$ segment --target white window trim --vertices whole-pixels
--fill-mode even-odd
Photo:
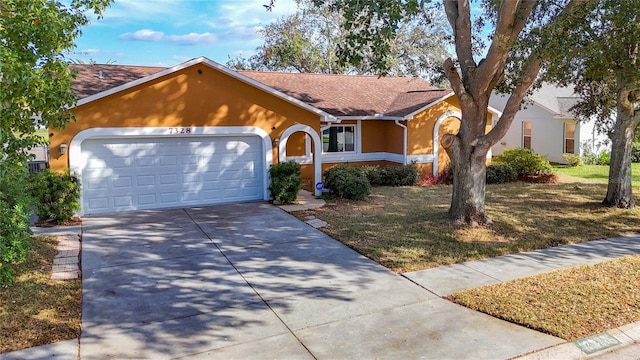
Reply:
[[[529,124],[530,126],[531,134],[529,135],[528,136],[530,140],[530,149],[533,149],[533,145],[532,138],[533,129],[532,122],[530,121],[523,121],[521,127],[521,147],[524,148],[525,148],[525,124]]]
[[[578,130],[578,124],[574,123],[567,122],[563,122],[563,145],[562,143],[563,149],[563,154],[575,154],[576,146],[576,133]],[[571,138],[574,142],[574,151],[572,152],[567,152],[567,138],[567,128],[566,130],[567,125],[574,125],[574,133],[573,138]]]
[[[328,129],[331,127],[338,127],[353,126],[355,131],[354,142],[354,151],[334,152],[328,152],[322,151],[323,159],[327,162],[338,162],[340,158],[349,155],[358,155],[362,154],[361,135],[361,120],[357,120],[356,124],[332,124],[321,127],[320,135],[322,140],[324,130]],[[323,149],[323,145],[321,148]]]

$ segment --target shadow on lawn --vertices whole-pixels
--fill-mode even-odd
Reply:
[[[487,186],[486,205],[488,214],[495,222],[493,226],[475,228],[451,225],[447,215],[451,193],[451,186],[391,188],[375,188],[371,198],[358,202],[337,200],[335,205],[319,209],[302,215],[315,215],[331,224],[324,231],[365,255],[396,271],[409,271],[489,257],[599,239],[640,232],[640,219],[634,211],[603,208],[599,203],[606,190],[606,184],[571,183],[567,184],[534,184],[518,182],[509,184]]]

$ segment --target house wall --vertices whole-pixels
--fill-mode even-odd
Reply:
[[[555,118],[553,113],[538,105],[529,103],[524,105],[521,110],[517,112],[507,133],[492,149],[493,155],[498,155],[503,153],[504,149],[511,149],[523,146],[522,137],[523,122],[531,122],[531,147],[535,152],[544,156],[551,162],[562,163],[567,163],[562,157],[564,153],[564,121],[573,122],[573,119],[563,119]],[[506,96],[497,95],[492,95],[490,105],[498,109],[504,109],[507,100]],[[580,124],[576,126],[575,148],[575,153],[579,155],[580,145],[584,137],[580,135]]]
[[[420,113],[415,115],[414,119],[407,121],[408,134],[407,145],[407,155],[419,155],[428,156],[434,154],[434,146],[439,146],[438,157],[438,171],[443,169],[449,164],[449,159],[437,138],[434,145],[434,130],[436,123],[440,116],[448,112],[461,112],[460,106],[457,97],[453,96],[445,100]],[[446,133],[456,133],[459,129],[459,120],[453,117],[449,117],[441,123],[438,133],[439,139]],[[430,176],[433,172],[433,163],[419,161],[417,165],[422,176]]]
[[[287,146],[286,150],[287,152],[287,156],[306,156],[306,134],[303,132],[294,132],[289,138],[287,142]]]
[[[197,64],[168,75],[77,107],[72,110],[76,117],[76,121],[72,122],[63,130],[51,129],[51,168],[58,171],[66,170],[69,166],[68,154],[60,155],[58,148],[61,143],[69,144],[74,136],[84,129],[106,127],[168,127],[227,126],[253,126],[261,128],[268,133],[272,141],[281,137],[283,131],[294,124],[307,124],[319,132],[320,128],[319,116],[306,110],[203,64]],[[273,147],[274,164],[278,160],[277,148]],[[294,144],[294,151],[298,151]]]

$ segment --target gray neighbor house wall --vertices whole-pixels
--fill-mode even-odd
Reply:
[[[563,156],[573,143],[573,154],[581,156],[588,146],[593,152],[597,153],[609,149],[607,136],[598,133],[594,126],[594,119],[579,119],[568,110],[579,100],[572,89],[545,84],[527,98],[521,109],[515,116],[512,124],[506,135],[492,148],[493,155],[502,154],[504,149],[511,149],[528,145],[537,153],[545,156],[549,161],[557,163],[566,163]],[[507,95],[493,93],[490,100],[490,106],[502,111],[508,99]],[[571,140],[571,129],[575,129],[572,142]],[[524,138],[530,136],[529,140]]]

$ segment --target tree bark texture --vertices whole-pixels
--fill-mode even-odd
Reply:
[[[635,129],[638,124],[640,117],[635,114],[633,102],[627,100],[630,95],[629,91],[620,90],[618,96],[617,117],[611,137],[612,142],[612,146],[607,193],[602,203],[606,206],[621,208],[633,208],[635,205],[635,200],[632,192],[631,161],[631,152]]]
[[[476,63],[473,54],[473,35],[471,25],[471,2],[467,0],[445,0],[443,4],[447,18],[453,30],[458,66],[454,65],[452,59],[447,59],[444,64],[444,71],[459,101],[462,115],[460,130],[457,135],[446,134],[441,141],[451,160],[454,181],[452,199],[449,216],[455,223],[467,223],[474,225],[492,223],[485,213],[486,156],[491,147],[506,134],[527,92],[534,82],[545,61],[541,54],[534,54],[522,63],[522,71],[500,117],[493,128],[485,134],[489,98],[493,89],[503,80],[508,56],[520,33],[525,27],[538,1],[533,0],[511,1],[499,1],[498,11],[493,38],[484,59]],[[573,13],[585,1],[571,0],[562,9],[546,26],[558,25],[567,16]]]
[[[449,217],[452,222],[459,224],[467,223],[473,226],[492,224],[486,213],[484,204],[485,198],[486,170],[486,156],[490,147],[482,144],[477,140],[484,136],[486,123],[486,105],[482,99],[478,109],[470,105],[463,113],[463,117],[458,134],[446,134],[442,137],[441,144],[449,156],[451,161],[453,180],[453,186],[451,204],[449,210]]]
[[[458,139],[453,141],[454,145],[446,150],[451,159],[453,178],[453,185],[452,198],[449,213],[450,220],[457,224],[467,223],[473,226],[492,223],[486,214],[484,205],[486,176],[486,152],[478,151],[474,147],[464,146],[464,144]],[[446,134],[443,139],[448,138],[455,138],[456,136],[452,134]]]

